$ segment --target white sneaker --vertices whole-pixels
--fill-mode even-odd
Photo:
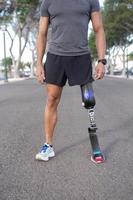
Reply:
[[[38,154],[36,155],[35,159],[37,160],[48,161],[49,159],[50,158],[55,156],[55,153],[53,147],[50,145],[45,143],[41,148]]]

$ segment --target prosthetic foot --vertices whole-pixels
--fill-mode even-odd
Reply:
[[[102,163],[105,161],[105,158],[100,148],[97,135],[96,133],[97,129],[95,119],[94,107],[96,103],[95,100],[94,94],[92,86],[92,83],[87,83],[89,84],[81,85],[82,102],[82,105],[87,109],[88,113],[89,121],[90,121],[90,125],[88,129],[89,137],[90,137],[90,141],[92,149],[92,152],[91,161],[97,164]]]

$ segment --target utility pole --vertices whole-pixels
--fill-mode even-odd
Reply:
[[[2,27],[3,34],[3,38],[4,50],[4,81],[7,82],[8,82],[8,76],[7,67],[6,54],[6,42],[5,35],[6,27],[4,27],[6,26]]]
[[[129,78],[129,74],[128,63],[128,47],[127,49],[127,78]]]

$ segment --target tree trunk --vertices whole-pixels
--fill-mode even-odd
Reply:
[[[23,27],[21,28],[19,24],[18,39],[19,37],[18,48],[19,53],[15,68],[15,78],[19,77],[19,67],[21,62],[21,58],[24,52],[28,39],[29,33],[27,29],[27,35],[26,33],[27,36],[25,40],[25,43],[22,49],[22,35]]]
[[[22,34],[22,30],[19,24],[18,38],[19,39],[18,46],[18,50],[19,54],[16,64],[16,70],[15,75],[16,77],[15,78],[19,77],[19,67],[21,60],[21,42]]]
[[[125,52],[126,48],[125,48],[121,50],[123,50],[123,76],[126,76],[126,50]]]
[[[17,73],[16,62],[14,57],[12,57],[12,60],[14,72],[14,78],[17,78]]]
[[[34,70],[35,60],[35,56],[34,51],[35,53],[34,49],[31,50],[32,54],[32,58],[31,69],[31,73],[30,77],[34,77]]]

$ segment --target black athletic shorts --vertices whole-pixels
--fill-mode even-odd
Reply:
[[[52,54],[49,52],[48,51],[46,61],[44,65],[45,75],[45,80],[47,84],[52,84],[60,86],[65,86],[67,79],[70,86],[86,84],[86,83],[91,82],[95,79],[92,78],[92,68],[91,57],[89,53],[84,55],[76,56],[63,56]]]

